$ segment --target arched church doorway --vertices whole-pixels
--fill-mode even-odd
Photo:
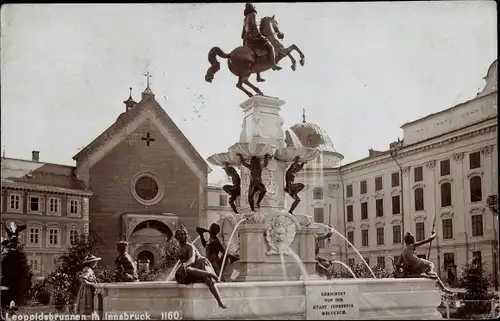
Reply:
[[[137,260],[137,265],[141,265],[141,261],[145,261],[149,260],[149,267],[157,267],[157,265],[161,263],[161,259],[164,253],[164,246],[166,239],[172,237],[173,234],[170,228],[162,222],[155,220],[148,220],[140,223],[134,228],[130,237],[129,242],[130,243],[129,248],[131,256]]]

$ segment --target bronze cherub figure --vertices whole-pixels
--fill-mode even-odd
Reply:
[[[250,163],[246,162],[242,155],[238,154],[239,159],[240,157],[241,164],[249,169],[251,178],[248,194],[248,202],[252,211],[255,211],[254,199],[254,195],[259,191],[259,195],[256,204],[257,207],[260,207],[260,204],[265,195],[267,191],[265,186],[262,180],[262,170],[267,167],[269,161],[270,155],[268,154],[265,155],[263,164],[261,164],[260,159],[254,156],[251,159]]]
[[[300,183],[294,183],[296,173],[297,173],[303,169],[303,167],[307,162],[298,163],[300,159],[298,155],[290,166],[285,175],[285,192],[289,194],[294,200],[290,208],[289,213],[293,214],[294,209],[297,207],[301,200],[298,195],[304,188],[304,184]]]
[[[226,173],[229,177],[231,177],[233,185],[225,185],[224,184],[223,189],[226,193],[230,195],[228,202],[234,212],[234,213],[238,214],[235,203],[234,203],[236,199],[240,196],[241,190],[241,180],[239,175],[235,168],[231,166],[230,167],[228,163],[225,163],[223,168]]]

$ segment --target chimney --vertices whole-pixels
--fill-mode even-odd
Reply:
[[[39,157],[40,151],[32,151],[32,161],[37,162],[39,162]]]

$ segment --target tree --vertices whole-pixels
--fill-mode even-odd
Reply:
[[[1,268],[1,285],[6,287],[9,289],[2,291],[1,302],[2,307],[7,307],[11,301],[14,301],[16,305],[20,305],[24,303],[29,299],[29,295],[33,282],[33,274],[25,253],[23,245],[17,245],[16,247],[9,249],[2,253]]]
[[[90,235],[82,234],[73,245],[68,248],[68,254],[62,257],[62,264],[56,267],[56,270],[48,275],[44,281],[44,286],[48,286],[50,288],[55,305],[61,308],[73,304],[79,289],[80,284],[77,276],[82,268],[81,263],[87,255],[97,253],[97,247],[100,242],[98,238]]]
[[[481,262],[480,258],[474,258],[471,263],[466,263],[463,268],[462,278],[459,282],[459,286],[466,289],[463,299],[463,303],[458,309],[456,313],[456,317],[469,317],[480,314],[488,314],[490,306],[489,299],[488,288],[490,281],[486,275],[483,263]]]

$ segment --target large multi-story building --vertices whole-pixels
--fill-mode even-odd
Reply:
[[[87,232],[89,228],[89,199],[93,193],[86,189],[85,184],[74,176],[74,167],[40,162],[38,151],[32,151],[32,161],[2,157],[1,162],[2,185],[1,200],[1,210],[3,223],[14,222],[19,225],[26,225],[26,229],[20,233],[20,241],[24,244],[28,259],[35,276],[43,276],[52,271],[57,260],[61,255],[67,252],[67,248],[77,237],[82,231]],[[4,225],[1,234],[5,235]]]
[[[411,231],[418,241],[428,237],[434,227],[438,236],[431,245],[430,258],[436,265],[436,269],[443,278],[451,281],[456,278],[462,263],[467,262],[474,256],[480,256],[493,277],[498,281],[498,218],[485,206],[488,196],[498,194],[497,84],[497,60],[488,69],[485,88],[474,98],[468,101],[403,125],[403,139],[392,143],[386,151],[369,150],[368,157],[340,166],[343,156],[336,151],[328,134],[317,125],[306,121],[292,126],[287,132],[287,146],[299,145],[319,149],[322,155],[308,165],[298,174],[296,180],[307,185],[300,195],[302,201],[295,212],[309,214],[316,222],[330,224],[352,243],[371,266],[378,264],[392,270],[390,258],[400,255],[404,234]],[[322,243],[321,254],[327,256],[334,251],[336,259],[353,260],[356,256],[354,250],[337,235]],[[419,248],[418,256],[429,257],[429,245]],[[215,188],[209,188],[218,192],[221,196],[223,191]],[[218,211],[214,203],[212,212]],[[292,204],[289,197],[287,203]]]

